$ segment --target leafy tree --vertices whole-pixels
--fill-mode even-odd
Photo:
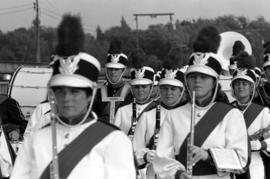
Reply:
[[[102,31],[101,27],[98,25],[96,29],[96,39],[97,41],[101,41],[105,40],[105,36],[103,32]]]

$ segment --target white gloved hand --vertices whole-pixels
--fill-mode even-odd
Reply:
[[[260,141],[258,140],[253,140],[255,141],[250,141],[251,146],[251,150],[256,151],[260,150],[262,146]]]

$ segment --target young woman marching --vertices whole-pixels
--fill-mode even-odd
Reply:
[[[147,66],[143,66],[143,61],[145,61],[145,54],[141,49],[137,49],[131,57],[133,63],[137,62],[136,65],[138,66],[133,65],[134,69],[131,69],[131,90],[134,97],[134,101],[130,103],[119,108],[116,114],[115,121],[115,125],[117,126],[126,134],[132,139],[133,137],[136,125],[142,113],[146,111],[150,105],[154,104],[151,97],[153,86],[154,75],[155,73],[152,68]]]
[[[133,142],[133,146],[139,165],[147,165],[147,170],[146,174],[148,179],[155,179],[155,174],[152,167],[152,163],[154,158],[156,154],[156,148],[160,127],[163,122],[168,110],[173,109],[180,106],[183,102],[182,98],[184,94],[184,73],[178,69],[174,69],[173,67],[167,66],[162,70],[159,85],[161,97],[160,98],[160,102],[152,109],[144,113],[138,123],[135,132]]]
[[[170,110],[162,125],[157,146],[157,158],[172,158],[178,161],[178,167],[173,161],[174,166],[168,164],[168,159],[160,163],[160,159],[154,161],[154,169],[160,178],[195,179],[230,179],[232,174],[244,172],[248,162],[248,145],[247,132],[244,119],[242,113],[237,109],[223,102],[218,100],[217,96],[218,92],[218,81],[221,70],[221,66],[216,55],[217,50],[220,41],[220,37],[217,31],[214,27],[205,27],[199,34],[193,46],[195,52],[191,55],[188,68],[185,74],[187,89],[190,99],[188,103],[177,108]],[[196,125],[191,130],[192,122]],[[191,135],[194,140],[189,140]],[[229,168],[223,168],[224,164]]]
[[[260,151],[266,152],[267,150],[269,153],[270,150],[268,146],[270,146],[270,138],[263,139],[264,135],[267,131],[264,129],[270,128],[270,119],[269,108],[258,105],[252,102],[255,92],[256,78],[255,74],[252,70],[248,69],[237,69],[233,74],[233,79],[231,84],[233,92],[236,99],[232,104],[242,111],[243,115],[244,115],[247,128],[250,139],[251,149],[251,161],[247,175],[250,175],[250,179],[264,179],[265,175],[265,170],[262,158],[260,154]]]

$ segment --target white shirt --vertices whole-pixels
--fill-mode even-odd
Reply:
[[[143,164],[144,162],[143,158],[146,152],[150,151],[148,150],[151,150],[146,147],[149,143],[151,139],[154,134],[156,127],[156,106],[155,108],[142,114],[142,115],[136,126],[136,127],[133,140],[133,147],[139,164]],[[167,115],[168,110],[161,106],[160,111],[160,126],[162,126],[162,124],[166,115]]]
[[[118,126],[125,134],[128,134],[129,130],[130,130],[132,122],[132,114],[133,112],[132,107],[133,103],[130,103],[130,104],[123,106],[118,109],[115,117],[115,121],[114,125]],[[136,104],[136,116],[138,117],[142,112],[152,101],[149,102],[141,105],[142,104]]]
[[[251,179],[264,179],[264,166],[262,158],[260,154],[260,151],[252,151],[251,154],[251,162],[249,166]],[[251,135],[258,131],[267,127],[270,126],[270,118],[269,109],[266,107],[263,108],[263,109],[254,120],[251,124],[248,129],[248,135]],[[269,137],[263,140],[267,143],[267,151],[270,152],[270,139]]]
[[[247,132],[245,123],[244,118],[241,112],[237,109],[231,109],[205,140],[201,147],[205,149],[216,148],[226,149],[230,152],[236,152],[242,166],[245,167],[247,163],[248,159],[248,145]],[[159,139],[157,147],[157,156],[164,157],[175,158],[175,155],[179,154],[180,148],[190,130],[191,109],[191,105],[192,104],[188,103],[184,105],[175,109],[170,110],[162,125],[161,130],[159,134]],[[196,107],[195,119],[195,123],[198,123],[200,120],[210,108],[202,108]],[[212,175],[198,176],[193,176],[193,179],[210,179],[221,178],[228,179],[230,178],[229,174],[222,177],[220,177],[216,174]],[[167,178],[171,178],[174,176],[167,176]]]
[[[47,124],[50,123],[50,112],[49,112],[51,108],[49,102],[44,102],[46,103],[41,103],[37,105],[37,106],[33,112],[29,120],[26,128],[24,134],[24,138],[25,138],[30,135],[32,135],[33,132],[41,128]]]
[[[136,175],[134,164],[133,152],[131,143],[128,137],[120,131],[114,131],[107,136],[92,148],[92,150],[84,157],[80,161],[71,172],[68,179],[87,179],[91,178],[98,179],[135,179]],[[16,161],[14,169],[12,173],[11,179],[38,179],[52,159],[51,127],[49,126],[37,131],[32,135],[26,139],[20,151]],[[89,126],[96,122],[95,120],[73,128],[69,128],[57,123],[57,137],[58,151],[61,151],[65,146],[71,142],[83,131]]]

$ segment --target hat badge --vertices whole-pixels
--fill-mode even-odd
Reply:
[[[119,54],[111,54],[111,58],[112,56],[111,61],[113,63],[118,63],[119,61]]]
[[[205,65],[209,62],[208,61],[205,54],[203,53],[195,53],[194,55],[194,59],[193,64],[196,65]]]
[[[80,59],[76,58],[73,57],[75,56],[71,56],[66,59],[60,59],[59,73],[60,72],[62,74],[74,74],[75,72],[78,68],[78,63]]]
[[[172,70],[166,70],[165,74],[165,78],[175,79],[177,71],[178,70],[174,70],[170,69]]]
[[[237,69],[237,76],[243,76],[247,75],[247,70],[245,69]]]
[[[136,71],[135,72],[135,78],[138,79],[143,79],[144,75],[145,69],[140,69]]]

